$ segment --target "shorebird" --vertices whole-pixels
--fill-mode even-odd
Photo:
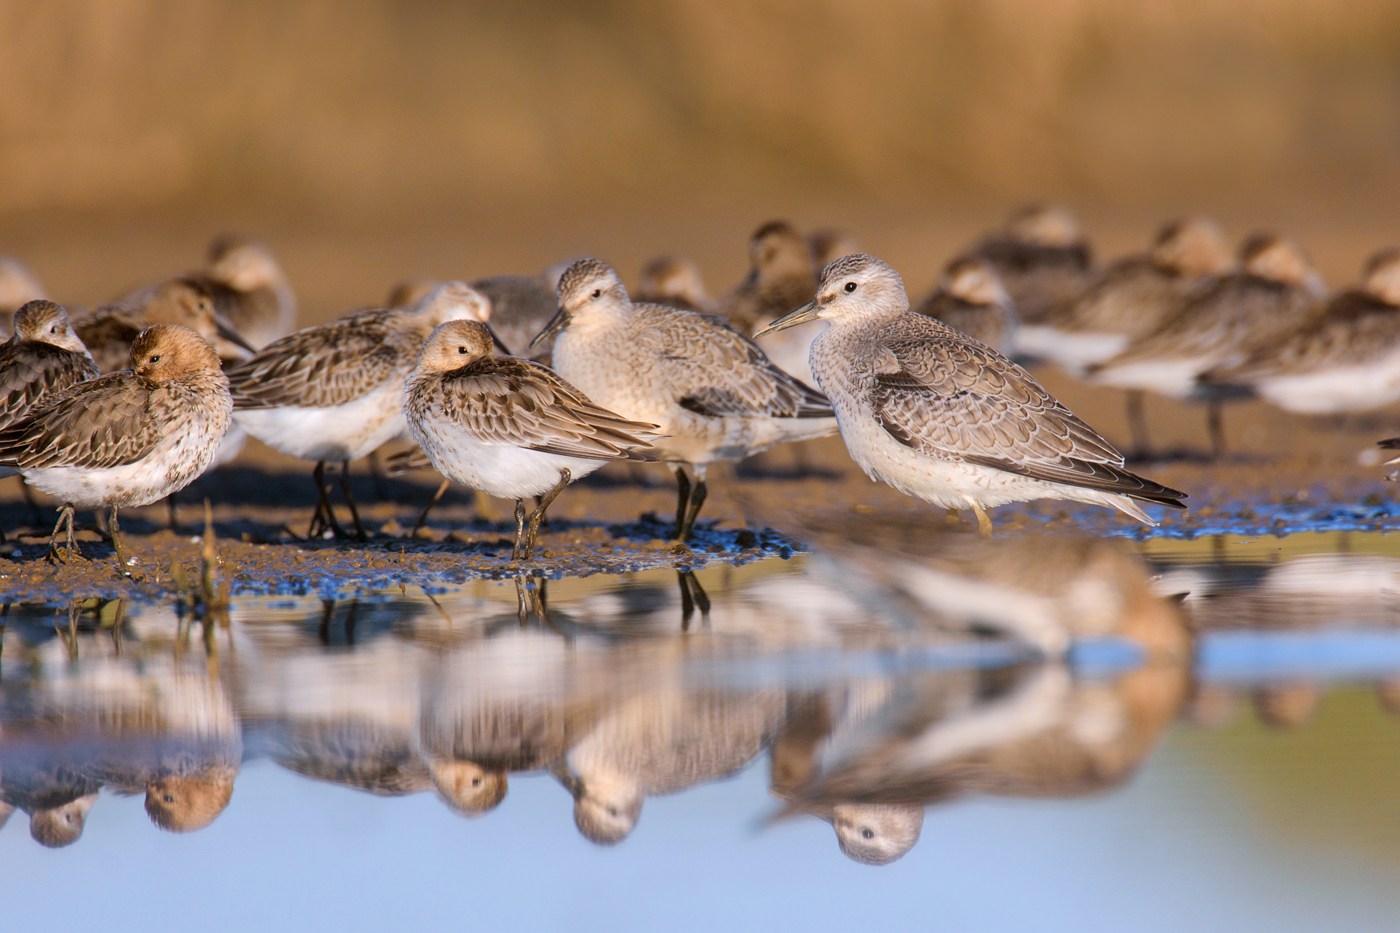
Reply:
[[[446,477],[493,496],[516,499],[516,538],[512,556],[516,560],[531,558],[544,512],[565,486],[614,460],[654,460],[649,440],[657,425],[628,420],[594,404],[544,365],[511,357],[492,357],[493,341],[487,325],[472,321],[453,321],[439,326],[429,337],[404,388],[403,410],[410,431],[435,468]],[[544,497],[527,520],[524,500],[532,495]]]
[[[500,275],[483,278],[472,283],[472,287],[484,295],[490,304],[491,330],[510,354],[524,357],[528,352],[540,357],[548,354],[551,348],[548,344],[534,345],[530,342],[549,321],[557,310],[556,289],[558,277],[563,272],[552,267],[539,275]]]
[[[992,266],[983,260],[963,257],[955,260],[946,267],[939,285],[916,309],[917,313],[940,321],[958,331],[1006,355],[1011,355],[1018,324],[1016,310]]]
[[[653,441],[659,459],[674,464],[678,483],[677,538],[687,540],[706,496],[705,474],[710,463],[738,460],[784,442],[825,436],[835,431],[836,424],[830,404],[820,393],[776,367],[753,342],[717,318],[655,304],[633,304],[616,272],[597,259],[583,259],[570,266],[559,283],[559,310],[534,343],[554,337],[554,369],[596,404],[631,420],[658,425],[659,438]],[[689,463],[697,478],[693,487],[683,467]]]
[[[970,250],[968,255],[991,263],[1012,299],[1023,325],[1035,324],[1062,302],[1075,297],[1090,281],[1092,274],[1092,253],[1088,242],[1073,215],[1063,207],[1052,205],[1031,205],[1016,209],[1002,229],[987,236]]]
[[[213,346],[223,360],[246,359],[253,351],[252,347],[218,310],[208,289],[193,279],[171,278],[151,286],[140,294],[139,300],[100,306],[78,317],[73,323],[73,328],[89,350],[100,371],[107,373],[126,368],[130,360],[131,348],[139,334],[148,326],[159,323],[179,324],[191,328]]]
[[[1238,365],[1209,370],[1200,377],[1202,384],[1243,386],[1270,403],[1289,412],[1320,414],[1374,409],[1400,400],[1400,250],[1388,249],[1374,254],[1365,264],[1361,283],[1332,297],[1318,313],[1297,330],[1258,346]]]
[[[751,335],[794,308],[810,300],[815,293],[818,268],[814,265],[811,244],[791,224],[775,220],[760,227],[752,236],[749,246],[750,269],[744,281],[722,300],[718,313],[743,334]],[[771,361],[784,371],[809,384],[812,379],[808,359],[811,341],[824,327],[818,322],[792,333],[758,342],[759,346]]]
[[[1022,327],[1017,336],[1017,350],[1027,355],[1051,360],[1070,374],[1082,377],[1086,368],[1115,356],[1133,340],[1152,332],[1196,293],[1204,289],[1230,270],[1233,261],[1218,225],[1207,218],[1185,218],[1161,227],[1150,250],[1115,261],[1100,273],[1079,297],[1059,304],[1039,324]],[[1141,389],[1128,388],[1126,402],[1134,456],[1147,456],[1150,449]]]
[[[706,293],[699,270],[693,262],[682,257],[662,256],[650,260],[642,268],[639,278],[636,301],[661,304],[698,312],[710,312],[713,303]]]
[[[1146,524],[1156,524],[1133,500],[1183,507],[1184,494],[1123,470],[1123,457],[1103,438],[1046,392],[1027,372],[1002,355],[932,319],[911,312],[901,278],[890,266],[871,256],[859,254],[836,261],[825,269],[815,299],[770,326],[775,331],[819,317],[832,323],[813,345],[812,364],[818,382],[831,400],[843,440],[853,458],[869,476],[903,492],[948,508],[972,508],[983,535],[992,531],[985,507],[1040,498],[1065,499],[1112,507]]]
[[[252,346],[259,349],[292,332],[296,325],[297,305],[290,284],[269,248],[256,240],[236,234],[224,234],[214,239],[208,247],[206,268],[189,277],[204,285],[211,295],[217,309],[237,332]]]
[[[1312,315],[1325,294],[1325,286],[1300,246],[1288,239],[1260,233],[1247,239],[1240,250],[1240,270],[1216,277],[1205,289],[1197,290],[1155,330],[1133,341],[1117,355],[1086,368],[1086,376],[1095,382],[1127,388],[1147,389],[1172,398],[1204,400],[1208,406],[1208,427],[1213,451],[1217,457],[1225,451],[1221,413],[1224,393],[1198,384],[1198,377],[1207,371],[1244,363],[1253,349],[1299,328]]]
[[[30,301],[44,299],[48,297],[39,281],[28,267],[18,259],[8,256],[0,256],[0,317],[5,328],[12,334],[15,330],[12,320],[14,313],[21,307]]]
[[[157,324],[146,329],[132,346],[132,368],[79,383],[33,409],[28,415],[0,431],[0,465],[16,469],[30,485],[64,502],[53,536],[54,555],[63,561],[78,553],[73,534],[74,507],[109,508],[109,529],[121,574],[128,572],[116,514],[121,507],[150,504],[184,487],[207,468],[230,421],[232,406],[228,383],[214,349],[193,330],[179,325]],[[59,528],[67,524],[66,553],[57,548]]]
[[[21,307],[14,316],[14,336],[0,347],[0,430],[15,423],[48,398],[80,382],[96,377],[99,372],[84,344],[74,333],[65,309],[48,300],[33,300]],[[39,512],[28,486],[22,483],[23,495],[38,521]],[[14,470],[0,467],[0,476],[16,475]],[[4,541],[4,530],[0,528],[0,541]]]
[[[300,330],[272,343],[230,371],[236,422],[250,434],[286,455],[317,462],[313,474],[318,490],[318,506],[307,535],[316,536],[329,528],[338,538],[344,534],[331,508],[324,478],[325,461],[334,460],[342,463],[341,485],[359,537],[365,534],[349,489],[348,465],[404,431],[403,386],[425,340],[437,325],[453,319],[485,320],[491,313],[485,297],[461,282],[448,282],[434,290],[412,310],[380,309],[355,312],[326,324]]]

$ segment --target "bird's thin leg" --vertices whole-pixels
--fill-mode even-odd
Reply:
[[[129,575],[127,559],[122,545],[118,517],[118,508],[112,505],[108,522],[109,533],[115,550],[119,573]]]
[[[1151,455],[1151,446],[1145,414],[1145,396],[1142,390],[1128,389],[1125,398],[1125,405],[1131,440],[1131,454],[1134,459],[1148,459]]]
[[[993,530],[993,525],[985,510],[980,503],[968,496],[966,500],[976,516],[979,532],[984,537],[990,537]]]
[[[367,537],[359,516],[355,502],[350,492],[349,473],[350,460],[343,460],[342,464],[340,481],[342,493],[350,510],[356,531],[357,540],[364,541]]]
[[[376,497],[381,500],[386,500],[388,496],[384,481],[384,473],[379,448],[367,455],[367,467],[371,476]]]
[[[539,527],[547,509],[557,496],[571,481],[571,472],[567,469],[560,469],[560,480],[553,489],[540,498],[539,504],[530,517],[528,537],[526,541],[526,559],[531,558],[537,538]]]
[[[526,509],[523,499],[517,499],[515,511],[516,529],[516,537],[511,560],[521,560],[524,553],[524,545],[526,521]]]
[[[447,490],[450,484],[450,480],[444,479],[428,504],[424,509],[414,526],[409,537],[416,537],[417,532],[424,526],[431,511],[438,503]]]
[[[1207,415],[1207,421],[1213,458],[1218,460],[1225,455],[1225,442],[1222,405],[1217,401],[1208,402]]]
[[[31,511],[31,516],[33,524],[39,527],[43,522],[43,515],[36,501],[32,490],[28,483],[24,480],[23,476],[18,476],[23,498]]]
[[[691,537],[696,519],[707,497],[707,486],[702,472],[697,471],[697,479],[690,499],[690,503],[682,531],[678,537],[681,542],[688,541]]]
[[[179,529],[177,517],[177,507],[176,494],[172,493],[166,497],[168,529],[174,532],[178,533]]]
[[[689,478],[685,472],[683,466],[677,466],[675,470],[678,487],[678,500],[675,537],[679,540],[684,540],[684,523],[691,492],[691,484]]]
[[[65,563],[73,557],[75,545],[72,528],[73,507],[71,503],[65,503],[59,508],[58,519],[51,534],[50,553],[55,559]],[[67,549],[58,546],[60,528],[61,530],[67,521]]]
[[[325,461],[318,461],[317,466],[313,472],[313,476],[317,484],[320,498],[320,509],[322,513],[322,524],[319,530],[323,532],[327,523],[336,538],[342,538],[346,536],[334,514],[334,511],[329,500],[329,494],[324,475]]]

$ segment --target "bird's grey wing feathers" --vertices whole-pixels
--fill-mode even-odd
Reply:
[[[23,418],[40,400],[98,375],[98,370],[93,361],[83,354],[45,344],[16,342],[0,348],[0,430]]]
[[[698,414],[714,417],[753,415],[784,418],[829,418],[835,416],[828,401],[822,393],[789,375],[771,362],[757,345],[720,318],[656,305],[636,305],[640,315],[638,339],[651,342],[679,404]]]
[[[921,319],[914,329],[887,336],[872,388],[874,415],[887,432],[899,442],[934,458],[979,464],[1033,478],[1147,498],[1177,499],[1184,495],[1122,470],[1123,458],[1106,440],[1046,392],[1028,373],[993,350],[965,338],[938,322]]]
[[[111,468],[136,462],[153,450],[168,426],[151,415],[151,401],[156,390],[133,372],[122,371],[77,384],[0,433],[0,464],[25,468],[41,468],[67,466],[95,469]]]
[[[327,324],[299,331],[277,340],[227,372],[236,409],[248,410],[291,406],[313,408],[333,407],[353,401],[379,386],[405,364],[412,349],[395,340],[389,324],[392,311],[358,312]]]
[[[654,424],[632,421],[597,406],[547,368],[530,361],[508,358],[487,358],[444,377],[439,384],[441,413],[486,443],[512,445],[565,456],[604,460],[647,460],[652,447],[645,438],[658,428]]]

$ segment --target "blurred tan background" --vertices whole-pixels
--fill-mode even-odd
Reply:
[[[1400,228],[1400,5],[1391,0],[835,0],[617,0],[456,3],[371,0],[57,0],[41,3],[0,1],[0,249],[30,260],[58,298],[97,302],[144,278],[197,264],[206,237],[230,226],[266,236],[280,253],[313,319],[374,298],[399,276],[532,271],[567,254],[600,253],[631,275],[648,254],[674,250],[696,256],[717,292],[743,273],[745,236],[770,216],[851,227],[865,246],[902,266],[912,289],[926,288],[946,253],[1025,199],[1061,199],[1079,212],[1106,254],[1140,246],[1154,223],[1185,210],[1213,212],[1234,235],[1260,225],[1298,232],[1331,279],[1352,275],[1365,252]]]

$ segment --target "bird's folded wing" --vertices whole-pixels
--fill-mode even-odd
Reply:
[[[37,411],[0,432],[0,464],[28,468],[73,467],[92,469],[112,468],[136,462],[153,450],[170,426],[157,421],[150,413],[151,390],[131,371],[122,371],[75,385],[50,402],[46,400]]]
[[[485,443],[517,446],[543,452],[588,459],[646,459],[657,425],[629,420],[594,404],[547,368],[529,361],[495,357],[441,381],[441,413]]]
[[[289,406],[313,408],[328,408],[354,401],[380,385],[404,364],[405,349],[389,338],[386,311],[352,315],[326,325],[299,331],[275,341],[228,372],[236,409],[262,409]]]
[[[22,419],[43,398],[98,375],[97,367],[88,357],[80,353],[46,345],[21,344],[10,349],[0,360],[0,430]]]
[[[657,306],[639,306],[658,320],[649,320],[647,313],[640,314],[638,339],[649,341],[679,404],[698,414],[714,417],[754,415],[784,418],[833,418],[830,402],[819,391],[799,381],[773,364],[756,344],[719,318]]]

